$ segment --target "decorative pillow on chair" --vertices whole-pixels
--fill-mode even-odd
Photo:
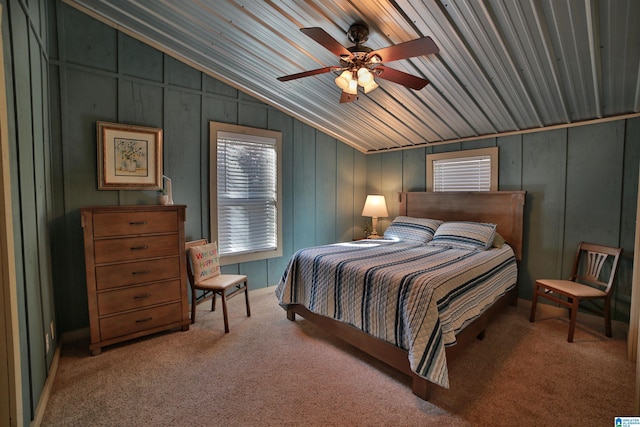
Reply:
[[[189,249],[189,253],[195,282],[197,284],[209,278],[220,275],[219,256],[216,242],[198,246],[194,246]]]
[[[443,221],[425,218],[419,218],[403,216],[397,216],[392,222],[385,231],[384,238],[391,239],[416,241],[424,243],[431,241],[433,238],[434,234],[442,222]]]
[[[431,243],[432,245],[462,249],[471,250],[485,250],[491,247],[493,243],[496,228],[496,224],[468,222],[444,222],[436,231],[433,239]]]

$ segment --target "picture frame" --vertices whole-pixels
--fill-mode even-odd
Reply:
[[[163,131],[159,128],[147,127],[98,121],[96,127],[98,148],[97,152],[98,162],[98,190],[158,190],[162,188],[162,158],[162,143]]]

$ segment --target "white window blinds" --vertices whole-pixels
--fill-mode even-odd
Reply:
[[[434,191],[490,191],[491,187],[491,157],[488,155],[477,156],[445,159],[433,161],[433,167]]]
[[[220,256],[235,255],[277,249],[277,213],[277,160],[276,139],[270,138],[219,131],[217,135],[217,176],[218,220],[218,243]]]

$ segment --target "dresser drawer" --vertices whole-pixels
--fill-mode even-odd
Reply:
[[[106,317],[100,319],[100,328],[101,340],[106,340],[158,327],[168,324],[182,321],[181,303],[177,302],[176,303],[150,308],[128,313]]]
[[[144,236],[138,237],[98,240],[94,241],[95,263],[98,264],[134,260],[138,260],[148,258],[175,255],[179,239],[177,234],[171,234],[160,236]]]
[[[152,284],[102,292],[98,294],[98,307],[99,315],[103,316],[129,310],[143,308],[149,306],[173,301],[177,301],[181,299],[181,289],[179,280],[163,282]]]
[[[177,230],[177,216],[176,212],[109,212],[107,213],[94,213],[93,218],[93,232],[95,238],[117,236],[171,232]]]
[[[95,268],[96,280],[96,289],[103,290],[118,287],[175,278],[179,278],[180,274],[180,263],[181,261],[179,257],[139,261],[119,264],[99,266]]]

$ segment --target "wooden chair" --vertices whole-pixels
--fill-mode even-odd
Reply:
[[[212,292],[212,306],[211,310],[215,312],[216,299],[216,295],[220,295],[222,301],[222,305],[224,321],[225,333],[229,333],[229,326],[227,310],[227,300],[244,291],[245,297],[247,317],[250,317],[250,308],[248,292],[248,283],[246,275],[224,274],[220,274],[209,278],[196,284],[190,257],[190,248],[207,244],[206,238],[185,243],[186,264],[189,282],[191,286],[191,323],[194,323],[196,310],[196,290],[198,289],[207,292]],[[232,292],[227,293],[228,289],[235,288]]]
[[[530,318],[531,323],[535,321],[537,298],[542,297],[547,298],[569,309],[570,321],[568,337],[568,342],[573,342],[577,312],[579,307],[604,316],[606,336],[612,337],[610,303],[614,281],[622,249],[612,247],[581,242],[578,248],[569,280],[540,279],[535,282]],[[586,301],[592,304],[591,306],[580,306],[581,301]],[[602,308],[596,304],[595,300],[602,300]],[[602,267],[606,265],[610,266],[606,270]],[[608,257],[611,261],[607,262]]]

